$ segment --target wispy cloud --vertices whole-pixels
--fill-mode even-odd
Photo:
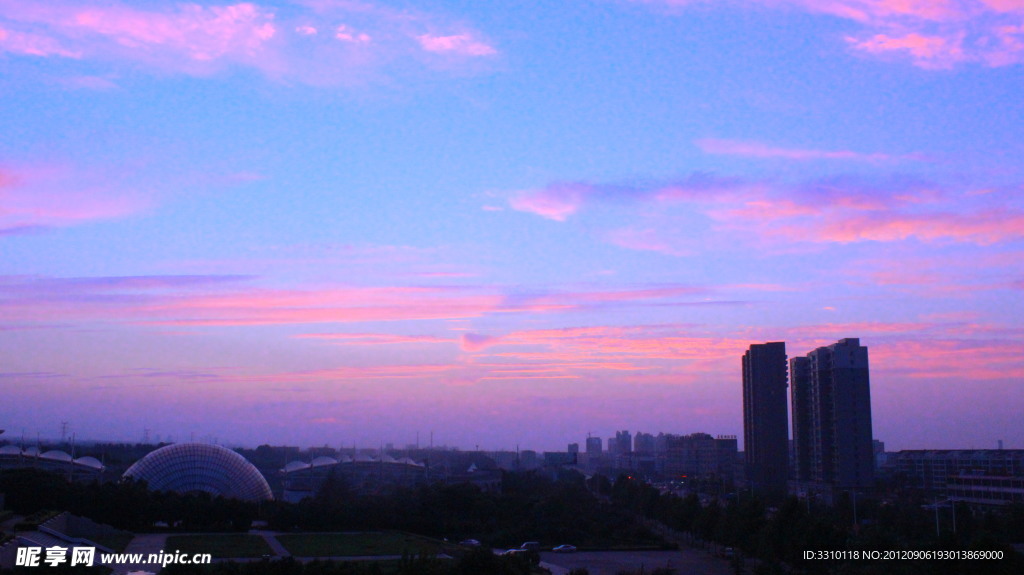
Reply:
[[[149,201],[137,192],[118,189],[99,175],[57,166],[6,168],[0,165],[0,235],[18,235],[40,231],[47,228],[69,226],[89,221],[121,218],[144,210],[149,207]]]
[[[595,189],[587,183],[555,183],[542,189],[520,191],[513,195],[509,202],[510,207],[516,210],[536,214],[555,221],[564,221],[579,210],[586,199],[594,194]]]
[[[293,337],[300,339],[311,339],[332,342],[342,345],[381,345],[414,344],[426,343],[431,344],[448,344],[457,343],[456,339],[422,335],[403,335],[387,333],[312,333],[310,334],[300,334]]]
[[[626,205],[642,201],[654,200],[668,202],[680,200],[700,200],[746,193],[747,186],[759,184],[697,172],[689,177],[662,185],[598,184],[586,182],[555,182],[541,188],[517,191],[509,196],[508,205],[516,210],[535,214],[556,221],[563,222],[591,203],[622,204]]]
[[[796,184],[767,180],[737,180],[697,174],[685,180],[638,187],[561,183],[511,198],[513,208],[561,221],[589,206],[658,205],[657,217],[648,216],[637,223],[607,233],[605,240],[622,247],[679,255],[693,251],[679,235],[679,222],[665,216],[666,210],[684,208],[687,215],[701,214],[710,230],[731,234],[731,242],[744,236],[760,241],[823,243],[890,242],[909,240],[990,245],[1024,239],[1024,210],[1014,202],[1013,192],[976,194],[972,189],[955,191],[930,183],[897,178],[876,180],[837,177]],[[632,211],[634,220],[644,212]]]
[[[245,2],[223,5],[190,3],[156,7],[138,7],[117,2],[78,0],[34,3],[0,0],[0,52],[36,57],[55,57],[85,61],[98,59],[115,65],[127,64],[137,69],[202,76],[233,69],[254,69],[273,79],[314,84],[361,83],[405,61],[415,66],[420,55],[453,59],[477,59],[496,55],[499,51],[475,29],[437,15],[363,2],[330,1],[267,5]]]
[[[498,287],[418,286],[335,286],[299,289],[272,289],[255,285],[254,278],[246,276],[193,275],[173,276],[58,278],[9,276],[0,278],[0,309],[6,322],[102,322],[157,325],[220,326],[312,324],[465,319],[492,315],[553,313],[616,306],[664,305],[683,301],[702,290],[684,286],[674,286],[612,290],[580,289],[519,292]],[[347,339],[364,343],[414,343],[396,336],[389,339],[338,334],[306,337],[328,339]]]
[[[843,38],[854,51],[874,56],[889,56],[907,59],[917,66],[932,69],[951,68],[962,63],[978,63],[989,66],[1005,66],[1024,63],[1024,8],[1018,0],[741,0],[722,4],[727,9],[735,9],[744,5],[797,9],[847,20],[858,24],[862,31]],[[710,0],[632,0],[639,3],[680,9],[693,4],[710,4]]]
[[[446,36],[440,36],[425,34],[415,37],[423,49],[429,52],[442,53],[451,53],[468,56],[489,56],[497,53],[495,48],[470,34],[465,33]]]
[[[894,155],[882,153],[865,153],[846,150],[822,150],[778,147],[760,142],[711,138],[704,138],[695,142],[700,149],[709,154],[730,155],[759,158],[777,158],[802,161],[807,160],[843,160],[879,162],[914,159],[921,159],[920,155]]]

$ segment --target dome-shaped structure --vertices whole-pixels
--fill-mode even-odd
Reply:
[[[292,461],[285,465],[284,470],[286,472],[290,472],[307,469],[313,467],[308,463],[301,461],[296,460]]]
[[[333,458],[325,456],[321,456],[316,458],[312,460],[311,465],[313,467],[319,467],[336,465],[340,462]]]
[[[66,462],[71,462],[73,459],[69,454],[63,451],[59,450],[51,450],[41,454],[40,458],[53,461]]]
[[[122,477],[146,481],[149,489],[159,491],[173,491],[181,493],[201,491],[230,498],[253,501],[273,499],[270,488],[262,474],[246,459],[234,451],[215,445],[195,443],[184,443],[165,446],[148,454],[130,467]]]
[[[86,457],[81,457],[74,460],[75,464],[87,467],[91,469],[102,470],[104,469],[104,465],[100,461],[93,457],[89,456],[84,456]]]

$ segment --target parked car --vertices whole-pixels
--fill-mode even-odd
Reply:
[[[572,553],[577,551],[577,548],[575,546],[567,544],[563,544],[553,548],[552,551],[559,553]]]
[[[539,551],[541,547],[539,542],[533,541],[525,542],[521,545],[520,549],[522,550]]]

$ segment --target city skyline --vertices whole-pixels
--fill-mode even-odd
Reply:
[[[551,450],[621,429],[743,435],[740,357],[753,342],[782,341],[801,353],[854,337],[871,349],[872,432],[892,449],[1024,447],[1024,328],[1024,100],[1024,6],[1014,1],[591,0],[494,6],[450,1],[312,0],[196,3],[0,0],[0,425],[5,437],[54,435],[63,420],[79,438],[138,440],[144,429],[182,439],[192,434],[232,444],[409,444],[433,431],[439,444]]]

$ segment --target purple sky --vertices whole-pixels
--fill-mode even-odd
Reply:
[[[206,3],[0,0],[0,425],[9,437],[55,437],[63,420],[78,437],[128,440],[203,437],[234,444],[363,445],[425,443],[432,431],[436,444],[551,450],[619,430],[742,435],[740,357],[750,343],[784,340],[791,357],[848,336],[869,347],[875,436],[892,449],[1024,446],[1024,51],[1024,0],[588,0],[500,3],[297,0],[292,2]]]

